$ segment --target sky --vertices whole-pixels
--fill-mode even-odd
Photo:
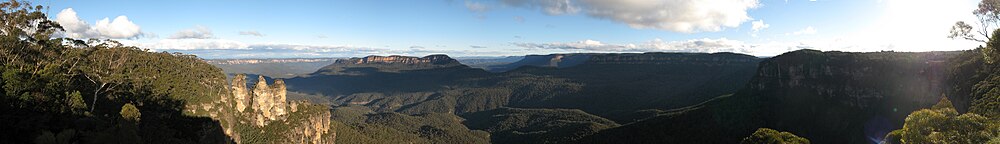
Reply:
[[[799,49],[861,52],[884,51],[945,51],[973,49],[982,43],[946,38],[951,27],[957,21],[975,22],[972,11],[979,2],[975,0],[419,0],[369,0],[269,1],[225,0],[197,1],[189,0],[155,1],[98,0],[92,1],[48,1],[34,0],[33,4],[49,6],[47,13],[67,30],[59,36],[82,39],[113,39],[129,45],[157,51],[180,52],[210,59],[239,58],[284,58],[361,57],[371,55],[398,55],[421,56],[431,54],[447,54],[451,56],[512,56],[534,54],[571,53],[706,52],[733,52],[761,56],[772,56]]]

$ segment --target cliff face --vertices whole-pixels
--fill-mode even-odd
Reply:
[[[412,57],[395,55],[387,56],[373,56],[375,55],[361,58],[342,59],[334,62],[340,64],[441,64],[448,63],[457,62],[457,61],[445,55],[431,55],[423,57]]]
[[[411,57],[394,55],[392,56],[369,56],[362,58],[340,59],[332,64],[325,66],[310,75],[366,75],[374,73],[383,72],[396,73],[408,71],[444,68],[467,68],[467,66],[463,65],[456,60],[444,55],[431,55],[423,57]]]
[[[226,133],[239,143],[332,143],[336,134],[330,127],[330,115],[329,106],[313,104],[306,102],[287,102],[286,97],[286,87],[284,81],[279,79],[275,80],[273,84],[269,85],[262,75],[250,90],[247,87],[246,75],[240,74],[235,76],[232,82],[231,97],[222,98],[213,115],[216,119],[220,120]]]
[[[237,75],[233,80],[232,89],[232,93],[235,104],[235,108],[237,112],[247,112],[255,114],[254,119],[255,124],[259,126],[264,126],[267,122],[282,119],[287,114],[286,110],[288,109],[286,99],[286,87],[283,80],[277,79],[273,85],[269,86],[265,81],[263,76],[259,76],[258,80],[253,89],[247,89],[245,83],[246,85],[245,75]]]
[[[721,96],[695,106],[661,113],[665,114],[613,129],[602,131],[588,139],[596,143],[626,140],[645,142],[688,143],[735,143],[751,134],[758,128],[769,128],[793,133],[817,143],[866,143],[877,142],[890,131],[901,127],[907,115],[917,109],[929,107],[949,91],[948,66],[956,64],[953,60],[962,52],[923,52],[919,53],[889,52],[856,53],[840,52],[824,52],[813,50],[800,50],[783,54],[763,61],[750,81],[738,92],[730,96]],[[951,98],[966,97],[958,95],[947,95]],[[964,102],[955,101],[956,106]],[[655,133],[642,133],[655,130]]]
[[[253,90],[253,105],[250,106],[256,114],[255,121],[258,126],[266,125],[267,122],[283,119],[286,113],[285,110],[287,109],[286,92],[285,86],[283,80],[275,80],[275,84],[269,87],[263,76],[259,76],[258,81]]]

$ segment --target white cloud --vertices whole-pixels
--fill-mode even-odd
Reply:
[[[610,20],[626,24],[633,28],[642,29],[655,29],[686,33],[722,31],[725,27],[737,27],[742,23],[753,19],[746,12],[759,6],[758,0],[501,0],[503,4],[510,6],[539,9],[550,15],[568,14],[582,12],[591,17]]]
[[[470,11],[480,13],[485,12],[489,10],[489,7],[484,4],[478,2],[474,2],[466,1],[465,4],[466,8]]]
[[[608,44],[594,40],[584,40],[576,42],[562,43],[546,43],[542,44],[536,43],[511,43],[514,45],[520,47],[532,49],[546,49],[569,50],[584,50],[580,52],[728,52],[751,53],[750,46],[743,42],[724,38],[716,39],[696,39],[681,41],[665,41],[658,39],[636,44],[631,43],[625,44]]]
[[[519,7],[523,7],[535,9],[539,9],[550,15],[555,15],[573,13],[580,11],[580,7],[575,5],[571,0],[501,0],[503,4],[511,6]]]
[[[759,21],[754,21],[750,24],[752,24],[752,30],[755,32],[759,32],[759,31],[764,29],[769,28],[770,25],[763,22],[765,21],[762,20],[757,20]]]
[[[763,22],[765,21],[761,20],[757,20],[759,21],[755,21],[751,22],[751,30],[752,28],[751,36],[756,37],[757,37],[758,32],[762,30],[770,27],[770,25]]]
[[[143,35],[143,34],[139,26],[135,24],[125,16],[119,16],[112,20],[108,18],[106,18],[96,21],[95,25],[90,25],[78,17],[76,12],[72,8],[68,8],[61,11],[56,16],[56,22],[60,23],[65,29],[64,35],[67,37],[80,39],[93,38],[103,39],[107,38],[114,39],[124,39],[137,38]]]
[[[247,35],[261,37],[265,36],[265,35],[257,31],[240,31],[239,34],[242,35]]]
[[[789,33],[786,33],[786,35],[810,35],[818,33],[816,32],[818,31],[814,28],[810,26],[805,28],[804,29]]]
[[[248,49],[250,45],[242,42],[232,40],[216,39],[163,39],[156,42],[151,43],[133,44],[143,48],[147,48],[155,50],[184,50],[207,49]]]
[[[197,25],[193,28],[187,29],[176,32],[175,34],[169,37],[169,39],[210,39],[214,38],[214,35],[212,31],[208,28],[203,26]]]
[[[514,16],[513,19],[517,22],[521,23],[525,22],[525,18],[521,16]]]
[[[825,51],[840,51],[863,52],[869,52],[885,50],[897,50],[898,45],[879,43],[867,43],[860,41],[841,39],[807,41],[787,42],[775,41],[752,43],[724,38],[712,39],[707,38],[686,40],[668,41],[658,39],[637,43],[622,43],[616,44],[606,43],[595,40],[585,40],[574,42],[532,43],[511,43],[512,45],[536,52],[541,51],[546,51],[556,53],[598,52],[605,53],[638,52],[678,52],[701,53],[730,52],[747,54],[759,56],[775,56],[786,52],[803,49],[813,49]]]

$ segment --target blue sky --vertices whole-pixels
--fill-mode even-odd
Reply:
[[[578,52],[735,52],[763,56],[770,56],[802,48],[848,51],[926,51],[971,49],[980,44],[970,41],[952,40],[945,37],[952,23],[961,20],[975,20],[971,12],[978,1],[972,0],[665,0],[426,0],[335,0],[313,1],[133,1],[34,1],[35,4],[50,5],[49,16],[68,26],[65,36],[76,38],[112,38],[124,43],[154,50],[195,54],[205,58],[355,57],[371,55],[408,55],[447,54],[455,56],[500,56]]]

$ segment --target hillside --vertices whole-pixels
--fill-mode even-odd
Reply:
[[[865,143],[880,139],[891,130],[900,128],[904,119],[910,112],[933,105],[943,95],[948,92],[948,69],[963,52],[932,52],[918,53],[884,52],[866,53],[822,52],[811,50],[800,50],[779,55],[762,62],[755,77],[743,89],[731,96],[720,97],[699,105],[663,113],[653,118],[600,132],[587,138],[583,141],[600,143],[621,140],[632,140],[645,143],[660,142],[704,142],[708,140],[720,143],[734,143],[761,127],[790,132],[818,143]]]
[[[693,105],[722,94],[734,92],[749,80],[760,59],[752,56],[728,53],[706,54],[664,53],[647,53],[643,54],[589,54],[575,66],[561,67],[543,67],[527,66],[501,73],[491,73],[480,69],[464,66],[445,56],[411,57],[396,56],[382,57],[372,56],[339,61],[309,75],[285,80],[289,90],[300,93],[328,96],[337,109],[351,107],[355,109],[362,108],[363,115],[381,115],[387,113],[411,115],[444,115],[461,116],[468,121],[451,123],[459,125],[465,124],[471,129],[485,130],[491,133],[492,142],[503,142],[510,139],[536,141],[568,142],[601,130],[618,126],[619,122],[631,122],[650,116],[648,112]],[[364,131],[366,127],[385,127],[392,123],[359,125],[358,119],[339,119],[349,128]],[[483,115],[510,114],[510,121],[492,121]],[[535,118],[550,117],[540,121],[516,121],[520,114]],[[419,131],[393,130],[402,133],[422,135]],[[521,126],[501,129],[489,128],[512,124]],[[579,131],[579,133],[545,132],[550,131]],[[520,132],[534,131],[529,135]],[[577,118],[593,119],[576,121]]]

